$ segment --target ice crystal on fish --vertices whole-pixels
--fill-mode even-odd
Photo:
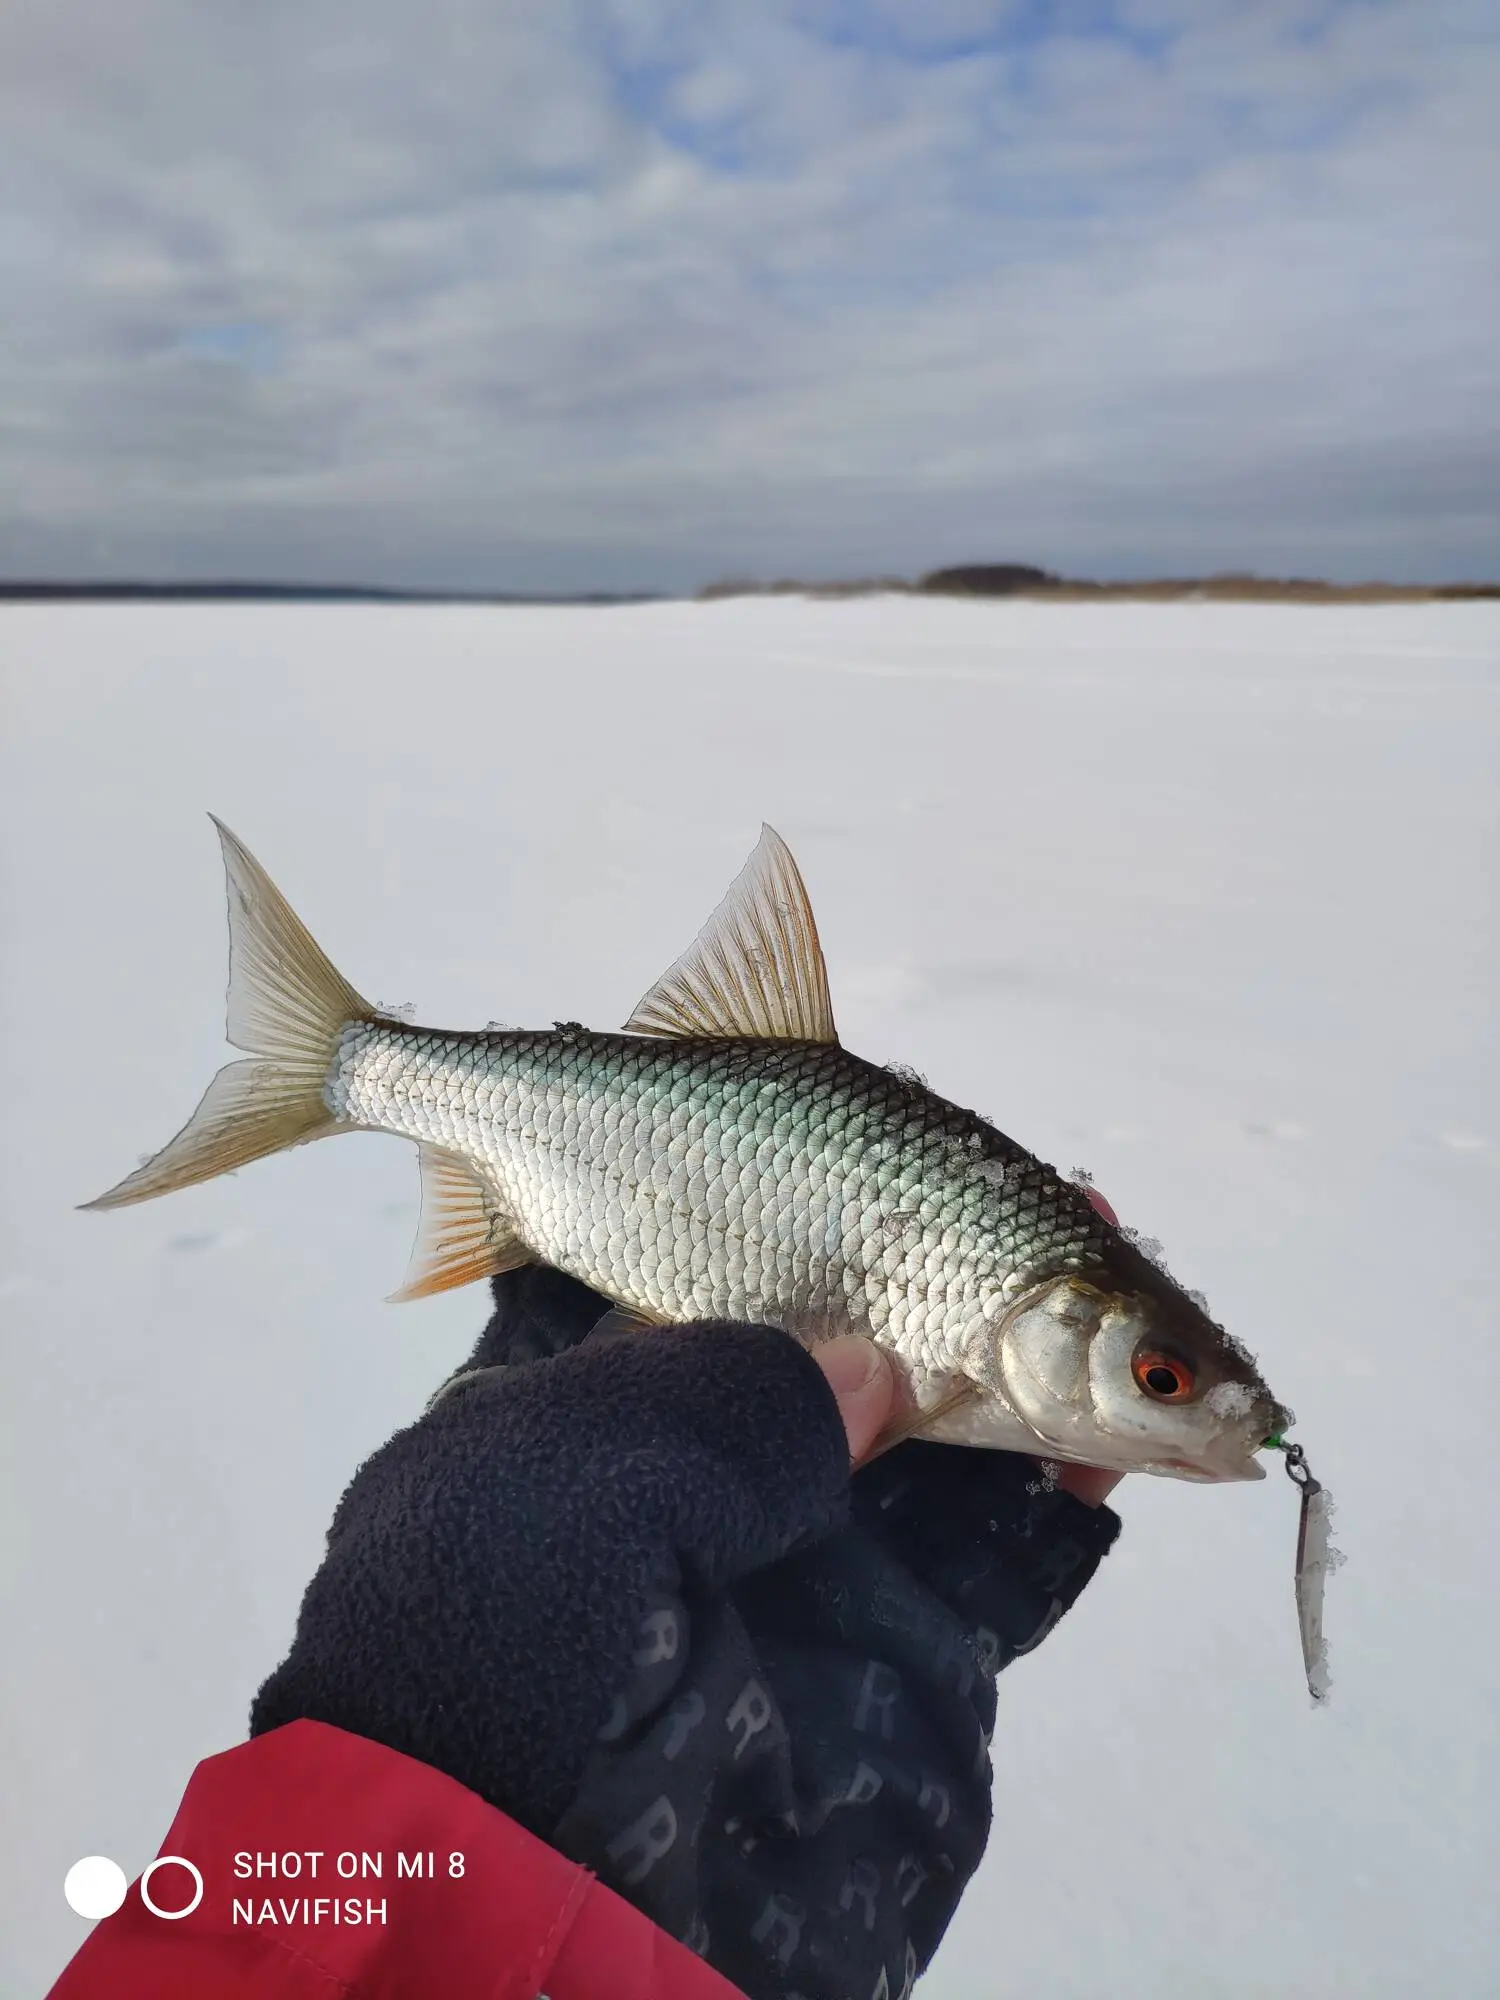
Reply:
[[[1123,1224],[1119,1226],[1121,1236],[1134,1247],[1165,1276],[1171,1277],[1162,1242]]]
[[[912,1066],[904,1063],[893,1062],[884,1065],[887,1073],[897,1080],[912,1087],[925,1090],[929,1087],[926,1077]]]
[[[1205,1405],[1219,1415],[1230,1418],[1248,1414],[1256,1403],[1256,1393],[1245,1384],[1227,1381],[1216,1385],[1207,1392],[1204,1398]]]

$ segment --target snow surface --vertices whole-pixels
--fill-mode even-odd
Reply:
[[[410,1149],[362,1138],[313,1147],[153,1205],[102,1216],[73,1212],[177,1128],[220,1060],[226,927],[212,807],[249,842],[339,965],[366,992],[435,1024],[618,1022],[714,904],[768,817],[794,845],[818,908],[843,1038],[862,1054],[906,1061],[1065,1169],[1081,1166],[1262,1358],[1338,1508],[1346,1565],[1329,1585],[1333,1703],[1314,1714],[1302,1684],[1290,1578],[1297,1507],[1287,1480],[1213,1490],[1141,1477],[1121,1490],[1126,1535],[1073,1617],[1001,1682],[994,1842],[923,1992],[933,2000],[1455,1996],[1497,1991],[1496,1284],[1497,725],[1500,608],[963,605],[888,599],[609,608],[8,607],[0,615],[5,707],[0,772],[7,1122],[0,1285],[5,1344],[5,1825],[0,1992],[38,1994],[84,1933],[60,1893],[70,1863],[103,1852],[135,1874],[156,1850],[194,1761],[241,1738],[250,1694],[284,1649],[336,1499],[357,1462],[416,1412],[483,1323],[477,1294],[391,1308],[417,1214]]]

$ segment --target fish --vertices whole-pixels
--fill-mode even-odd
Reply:
[[[401,1299],[419,1299],[536,1261],[567,1271],[613,1301],[617,1325],[736,1321],[779,1327],[809,1348],[843,1333],[866,1334],[891,1353],[904,1396],[898,1434],[1206,1483],[1263,1478],[1256,1454],[1291,1423],[1246,1350],[1082,1186],[907,1071],[859,1058],[839,1042],[819,935],[803,879],[787,846],[770,826],[697,938],[650,988],[619,1032],[559,1021],[547,1030],[438,1031],[372,1006],[336,970],[249,850],[216,818],[226,868],[230,939],[227,1039],[249,1057],[220,1069],[187,1124],[156,1154],[85,1208],[109,1211],[201,1182],[282,1150],[345,1132],[384,1132],[418,1144],[422,1219]]]

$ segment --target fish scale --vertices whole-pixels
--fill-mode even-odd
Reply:
[[[580,1030],[439,1035],[393,1022],[352,1023],[343,1034],[324,1101],[339,1122],[398,1134],[477,1158],[493,1178],[504,1208],[536,1255],[639,1311],[667,1320],[712,1317],[777,1322],[805,1339],[860,1322],[924,1374],[953,1370],[966,1340],[994,1304],[1050,1276],[1100,1261],[1105,1225],[1084,1196],[976,1116],[834,1046],[656,1040]]]

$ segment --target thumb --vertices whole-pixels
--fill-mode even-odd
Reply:
[[[848,1439],[851,1461],[860,1461],[890,1416],[897,1388],[889,1357],[874,1342],[859,1336],[842,1336],[815,1349],[813,1357],[835,1394]]]

